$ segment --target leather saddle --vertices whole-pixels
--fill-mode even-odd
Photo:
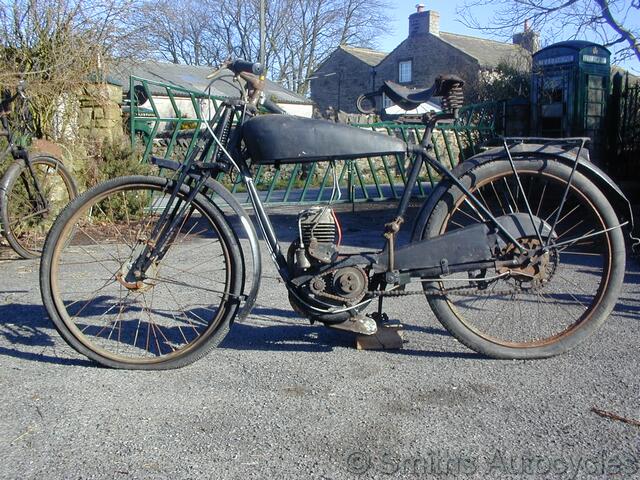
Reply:
[[[391,81],[385,81],[380,90],[392,101],[397,105],[406,110],[412,110],[418,107],[419,105],[428,101],[433,97],[446,97],[453,87],[462,87],[465,83],[459,76],[453,75],[444,75],[436,78],[433,86],[427,89],[415,89],[406,87]]]

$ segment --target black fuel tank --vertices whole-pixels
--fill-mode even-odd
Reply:
[[[254,163],[298,163],[327,160],[342,160],[389,154],[406,154],[407,146],[402,140],[386,135],[342,124],[337,124],[326,120],[310,119],[286,115],[271,114],[252,118],[243,125],[243,139]]]

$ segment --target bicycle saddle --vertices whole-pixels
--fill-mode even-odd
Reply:
[[[412,110],[418,107],[419,105],[428,101],[433,97],[438,96],[446,97],[454,86],[464,86],[464,81],[459,77],[455,75],[447,75],[437,77],[433,86],[427,89],[418,89],[408,88],[391,81],[385,81],[382,87],[382,91],[386,94],[388,98],[405,110]]]

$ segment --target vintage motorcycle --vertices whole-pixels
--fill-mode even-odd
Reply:
[[[261,275],[261,259],[257,236],[250,218],[230,192],[213,178],[220,172],[234,172],[250,197],[256,221],[294,310],[315,323],[372,336],[384,321],[383,298],[423,294],[437,318],[452,335],[471,349],[494,358],[527,359],[555,356],[577,345],[601,326],[616,304],[626,266],[623,227],[633,226],[630,204],[616,185],[589,161],[585,138],[547,139],[505,138],[499,144],[449,170],[434,158],[431,132],[439,122],[453,122],[462,103],[462,81],[453,75],[439,78],[430,90],[415,91],[387,82],[382,90],[395,101],[407,107],[438,95],[445,111],[425,119],[426,135],[419,145],[410,145],[397,138],[329,121],[286,116],[263,92],[264,76],[259,64],[236,60],[225,65],[243,86],[239,99],[227,100],[206,125],[205,142],[181,163],[155,158],[153,162],[170,176],[128,176],[109,180],[92,188],[71,202],[52,227],[42,255],[40,282],[44,304],[59,333],[73,348],[102,365],[118,368],[163,369],[182,367],[204,356],[222,341],[234,322],[247,317],[255,303]],[[325,160],[334,173],[332,200],[339,192],[334,161],[382,155],[404,155],[411,166],[395,218],[384,226],[384,248],[350,254],[340,250],[341,231],[331,203],[302,210],[297,217],[297,238],[284,253],[252,177],[252,166]],[[418,212],[409,244],[399,245],[397,240],[421,167],[427,162],[442,178]],[[378,308],[372,315],[363,313],[371,303]],[[258,114],[263,108],[274,114]]]

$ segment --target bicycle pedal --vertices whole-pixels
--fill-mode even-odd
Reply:
[[[373,335],[377,332],[378,328],[377,323],[373,319],[363,315],[357,315],[341,323],[335,324],[328,324],[327,327],[335,329],[348,331],[356,333],[360,335],[368,336]]]
[[[377,322],[377,330],[375,334],[367,336],[363,335],[359,335],[356,339],[356,348],[359,350],[395,350],[403,348],[403,345],[408,342],[404,338],[403,326],[398,320],[390,320],[386,317],[386,322]]]

